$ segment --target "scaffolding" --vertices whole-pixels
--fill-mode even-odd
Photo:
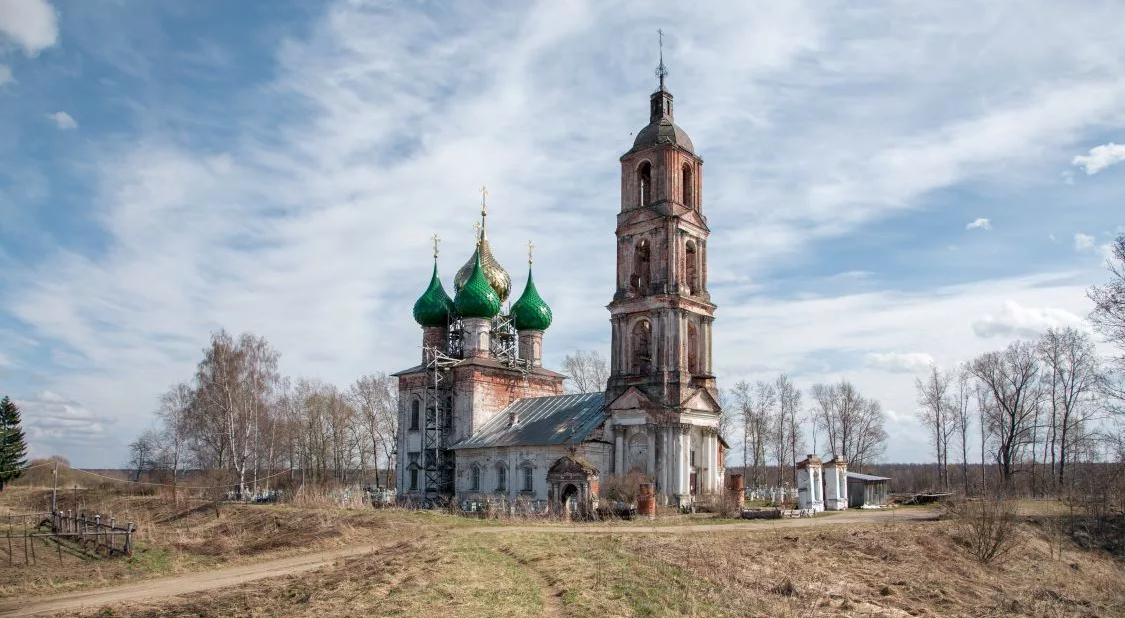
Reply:
[[[423,399],[425,414],[423,431],[422,466],[424,471],[423,492],[429,498],[453,494],[453,456],[449,448],[452,435],[452,384],[450,369],[460,361],[436,347],[427,347],[426,352],[426,386]]]
[[[510,316],[506,315],[499,315],[492,320],[490,332],[490,355],[506,366],[519,370],[526,375],[530,368],[530,364],[518,355],[518,333]]]
[[[461,318],[452,316],[448,324],[447,337],[441,346],[425,347],[426,374],[423,404],[425,412],[421,466],[424,472],[422,491],[428,500],[450,497],[454,492],[454,453],[451,449],[453,436],[453,381],[452,368],[464,359],[464,326]],[[490,356],[505,366],[519,371],[525,379],[530,370],[530,364],[518,356],[518,333],[510,316],[500,315],[492,320],[490,331]]]

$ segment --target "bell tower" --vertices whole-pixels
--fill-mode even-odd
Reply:
[[[711,360],[711,328],[715,306],[711,303],[707,285],[707,241],[709,233],[702,201],[702,159],[696,155],[687,133],[674,123],[673,97],[663,84],[666,71],[661,61],[659,87],[650,97],[650,123],[638,133],[632,148],[621,157],[621,206],[617,221],[617,276],[615,297],[608,307],[613,327],[609,394],[610,400],[634,384],[651,397],[673,406],[697,388],[715,389]]]
[[[618,435],[619,450],[629,451],[617,459],[617,471],[623,473],[637,467],[650,473],[664,502],[682,504],[692,496],[717,491],[722,480],[717,431],[719,413],[715,378],[712,373],[712,326],[715,305],[711,303],[707,279],[707,244],[709,229],[702,209],[702,162],[686,132],[674,123],[673,96],[665,86],[666,71],[661,52],[658,89],[650,95],[650,121],[638,134],[631,149],[621,157],[621,201],[616,230],[617,246],[616,291],[608,307],[612,327],[610,373],[607,388],[608,407]]]

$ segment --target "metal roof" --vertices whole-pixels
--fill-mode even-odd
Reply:
[[[887,481],[892,480],[888,477],[884,477],[853,472],[848,471],[847,474],[847,478],[853,478],[866,481]]]
[[[581,394],[518,399],[494,415],[472,436],[452,446],[456,449],[535,445],[564,445],[580,443],[605,420],[605,394],[600,392]],[[518,421],[515,425],[509,425],[512,412],[516,414]]]

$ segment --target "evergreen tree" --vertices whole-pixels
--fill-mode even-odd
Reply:
[[[0,492],[4,489],[6,483],[19,477],[27,463],[25,457],[27,448],[24,434],[20,426],[21,418],[19,409],[6,395],[0,402]]]

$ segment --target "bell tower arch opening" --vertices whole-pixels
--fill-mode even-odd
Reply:
[[[633,261],[632,274],[630,279],[631,285],[631,290],[635,293],[641,295],[647,294],[650,285],[651,277],[651,245],[647,239],[641,239],[635,244],[633,252]]]
[[[682,201],[683,205],[690,209],[694,207],[693,197],[694,198],[693,176],[691,168],[689,164],[685,163],[682,168],[681,173]]]
[[[638,185],[637,189],[638,193],[638,203],[635,205],[639,207],[647,205],[652,200],[652,165],[647,161],[642,162],[637,171]]]
[[[685,293],[689,295],[694,295],[700,292],[699,272],[700,268],[697,246],[694,240],[689,240],[685,241],[684,256],[684,275]]]
[[[652,330],[650,321],[646,319],[640,319],[633,326],[630,339],[632,346],[631,365],[632,373],[639,374],[646,374],[652,371]]]

